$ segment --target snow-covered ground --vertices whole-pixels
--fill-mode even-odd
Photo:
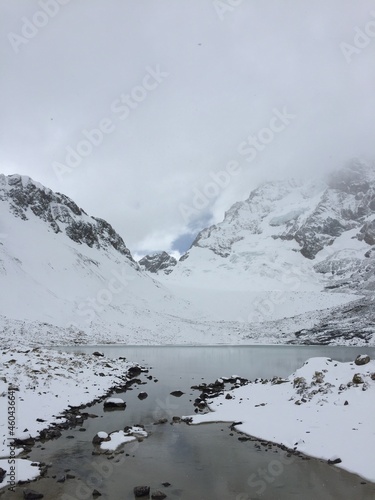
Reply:
[[[328,358],[310,358],[304,365],[285,380],[275,379],[268,381],[257,380],[239,388],[231,390],[209,402],[209,406],[212,412],[191,417],[194,424],[213,422],[242,422],[235,426],[237,430],[260,439],[284,445],[289,448],[317,458],[329,461],[337,461],[337,466],[357,474],[370,481],[375,481],[374,455],[375,443],[375,360],[358,367],[354,362],[341,363]],[[228,393],[233,399],[225,399]]]
[[[109,359],[93,355],[65,353],[44,349],[2,349],[1,356],[2,376],[0,380],[0,467],[10,473],[11,464],[8,459],[13,453],[17,456],[23,449],[19,447],[12,452],[10,445],[14,438],[25,439],[38,436],[40,431],[47,428],[53,423],[65,421],[59,417],[69,406],[80,406],[106,394],[108,390],[117,385],[123,385],[127,379],[127,370],[134,365],[123,358]],[[30,460],[18,459],[14,465],[15,469],[16,481],[36,478],[39,473],[38,467],[32,466]],[[6,485],[6,477],[0,487]]]

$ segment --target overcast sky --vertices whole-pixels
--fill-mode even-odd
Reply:
[[[184,250],[200,227],[221,219],[232,203],[246,198],[259,181],[290,176],[318,174],[339,166],[354,156],[374,161],[375,61],[375,0],[116,0],[0,0],[2,77],[0,82],[1,118],[0,172],[28,175],[54,190],[67,194],[91,215],[106,219],[121,234],[130,250],[138,255],[159,250]]]

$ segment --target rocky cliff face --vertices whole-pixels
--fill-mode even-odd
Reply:
[[[278,270],[292,266],[299,269],[309,269],[315,275],[329,281],[328,286],[333,288],[345,286],[371,289],[375,288],[375,168],[358,161],[353,162],[319,182],[308,182],[286,181],[265,183],[251,193],[248,199],[234,204],[226,213],[223,221],[200,232],[185,257],[173,270],[191,276],[191,264],[194,260],[195,271],[209,261],[214,262],[217,269],[249,271],[249,279],[260,273],[266,273],[267,267],[275,265]]]
[[[173,268],[177,263],[177,260],[166,252],[161,252],[151,255],[147,255],[141,259],[138,263],[142,269],[151,273],[156,273],[163,272],[164,274],[168,274],[172,272]]]
[[[292,240],[298,242],[300,254],[309,259],[314,259],[323,248],[330,245],[345,232],[354,229],[358,230],[357,238],[364,241],[369,245],[375,245],[375,170],[357,161],[330,176],[325,182],[313,184],[304,184],[292,181],[266,183],[252,192],[247,200],[234,204],[226,214],[223,222],[206,229],[199,233],[192,246],[208,248],[222,257],[228,257],[234,243],[245,238],[245,234],[260,235],[267,231],[273,239]]]
[[[122,238],[118,235],[109,223],[102,219],[88,216],[85,211],[80,208],[68,197],[60,193],[56,193],[25,176],[15,175],[5,176],[0,174],[0,201],[7,201],[9,205],[9,210],[14,216],[26,221],[34,216],[47,223],[54,233],[64,233],[72,240],[77,243],[104,250],[111,247],[127,258],[135,265],[134,261]]]

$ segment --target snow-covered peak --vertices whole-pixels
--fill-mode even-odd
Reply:
[[[318,276],[314,265],[332,257],[334,253],[349,249],[355,251],[355,257],[349,264],[346,256],[344,267],[336,263],[333,267],[350,270],[353,274],[358,268],[358,261],[370,263],[372,253],[368,254],[369,247],[375,243],[375,168],[356,159],[340,170],[320,180],[306,182],[291,180],[264,183],[252,192],[245,201],[235,203],[226,213],[223,221],[200,232],[187,253],[174,268],[169,279],[178,280],[188,277],[191,283],[195,280],[205,282],[207,286],[235,286],[242,282],[241,288],[278,289],[287,273],[299,273],[302,286],[321,286],[321,272],[328,267],[320,266]]]
[[[173,267],[177,264],[177,260],[166,252],[164,251],[149,255],[147,255],[141,259],[138,263],[142,269],[151,273],[156,273],[163,272],[168,275],[172,270]]]
[[[4,211],[8,210],[5,205],[7,203],[9,212],[14,216],[26,222],[38,219],[45,222],[48,227],[55,233],[64,233],[72,240],[77,243],[100,249],[114,248],[119,253],[127,257],[134,266],[134,261],[122,238],[117,234],[110,224],[102,219],[88,216],[85,211],[78,207],[75,202],[65,195],[57,193],[26,176],[16,174],[11,176],[0,175],[0,200]]]

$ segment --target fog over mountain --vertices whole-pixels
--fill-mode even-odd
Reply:
[[[356,160],[338,171],[315,182],[302,182],[291,179],[264,183],[250,193],[246,200],[235,203],[226,213],[223,221],[206,228],[199,233],[188,252],[177,261],[165,252],[148,256],[136,262],[123,239],[110,224],[100,217],[91,216],[66,195],[54,192],[29,177],[17,175],[0,175],[0,215],[3,231],[0,243],[0,271],[3,294],[0,304],[0,327],[4,342],[17,343],[20,337],[33,344],[64,342],[99,343],[116,342],[136,344],[194,343],[288,343],[373,344],[375,269],[375,167]]]
[[[5,72],[0,81],[1,116],[0,129],[2,139],[0,169],[3,173],[28,175],[56,191],[64,193],[89,212],[98,214],[126,237],[128,247],[137,257],[157,251],[184,252],[201,229],[220,220],[233,203],[245,199],[261,181],[282,179],[290,176],[309,177],[340,167],[352,157],[374,158],[373,119],[375,100],[373,89],[375,43],[374,39],[375,5],[373,0],[298,1],[280,0],[231,2],[227,0],[142,0],[137,2],[109,0],[73,0],[19,0],[0,4],[0,27],[3,37],[1,56]]]

